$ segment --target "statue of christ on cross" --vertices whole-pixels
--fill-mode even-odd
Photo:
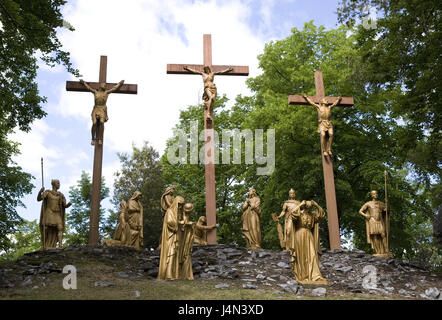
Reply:
[[[208,121],[212,121],[212,117],[214,102],[216,97],[217,91],[216,86],[214,82],[214,76],[228,73],[234,70],[230,67],[221,71],[215,72],[211,70],[210,66],[206,65],[203,69],[203,72],[187,67],[189,66],[184,66],[183,69],[195,74],[201,74],[203,78],[204,86],[203,100],[205,107],[208,111]]]
[[[95,140],[97,140],[97,121],[99,121],[101,125],[101,128],[103,128],[104,123],[108,121],[107,108],[106,104],[109,94],[114,92],[120,88],[123,84],[125,80],[122,80],[115,86],[110,89],[106,90],[106,83],[100,83],[98,90],[96,90],[93,88],[86,82],[82,79],[80,79],[80,83],[84,85],[88,90],[94,94],[95,104],[91,115],[93,124],[92,125],[91,132],[92,138],[91,145],[94,145]],[[102,140],[98,138],[98,143],[102,145]]]
[[[333,126],[331,120],[331,112],[332,108],[339,104],[343,97],[339,97],[335,102],[331,104],[327,102],[326,98],[322,98],[319,104],[314,102],[304,93],[302,96],[306,99],[308,103],[315,107],[316,107],[319,116],[318,133],[320,133],[320,141],[324,156],[332,156],[331,147],[333,139]]]

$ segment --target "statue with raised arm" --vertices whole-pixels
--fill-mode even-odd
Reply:
[[[106,90],[106,83],[99,83],[99,87],[98,91],[93,88],[86,82],[82,79],[80,79],[80,83],[82,83],[88,90],[94,94],[94,98],[95,102],[91,116],[93,124],[91,131],[92,139],[91,143],[93,146],[97,139],[99,144],[102,144],[102,140],[98,138],[101,137],[101,134],[97,132],[97,123],[101,124],[100,125],[100,131],[102,132],[104,127],[104,123],[108,121],[107,108],[106,104],[109,94],[114,92],[120,88],[123,84],[125,80],[122,80],[115,86],[108,90]]]
[[[204,71],[202,72],[192,69],[187,66],[182,67],[186,70],[192,73],[202,75],[204,84],[204,88],[203,99],[205,107],[209,112],[208,121],[212,121],[212,117],[214,102],[217,94],[217,90],[216,86],[214,82],[214,76],[228,73],[234,70],[232,67],[226,69],[218,72],[213,72],[210,67],[206,65],[203,69]]]
[[[56,248],[58,242],[58,248],[62,248],[63,232],[65,232],[65,209],[71,206],[71,202],[67,203],[64,195],[58,191],[60,187],[60,183],[58,179],[51,180],[52,190],[45,190],[44,186],[40,190],[37,196],[37,201],[42,201],[40,217],[40,228],[42,239],[42,250],[51,249]]]
[[[332,108],[336,106],[341,101],[342,97],[338,97],[338,99],[332,104],[328,103],[325,98],[321,99],[319,104],[314,103],[304,92],[303,96],[306,100],[306,101],[317,109],[319,117],[318,132],[321,138],[321,146],[324,156],[332,156],[331,147],[333,139],[333,126],[331,120],[331,114]]]
[[[328,284],[328,281],[322,277],[319,267],[319,255],[320,251],[319,234],[319,221],[325,217],[324,211],[314,200],[308,201],[303,200],[291,214],[292,216],[294,228],[294,249],[291,253],[294,274],[297,281],[302,284]]]
[[[379,257],[388,258],[393,256],[388,247],[388,235],[387,231],[389,228],[387,216],[387,206],[382,202],[378,200],[378,194],[376,190],[372,190],[370,193],[372,200],[364,204],[358,212],[365,218],[366,223],[367,243],[371,244],[371,246],[374,252],[374,256]]]

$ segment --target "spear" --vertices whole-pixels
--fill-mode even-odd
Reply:
[[[387,250],[389,250],[389,235],[390,219],[389,217],[390,213],[390,208],[388,196],[387,183],[387,172],[385,169],[384,174],[384,184],[385,194],[386,212],[386,238]]]
[[[45,250],[46,231],[45,218],[45,213],[44,211],[42,215],[43,231],[42,238],[43,246],[43,250]],[[44,182],[43,165],[43,157],[41,157],[41,165],[42,183],[42,188],[44,188]]]

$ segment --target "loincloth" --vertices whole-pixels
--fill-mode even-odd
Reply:
[[[91,115],[93,121],[98,118],[103,119],[106,121],[108,120],[107,110],[106,106],[104,107],[94,107],[92,112]]]
[[[333,126],[331,121],[329,120],[319,120],[318,129],[318,133],[320,133],[322,129],[322,131],[328,131],[329,129],[333,129]]]

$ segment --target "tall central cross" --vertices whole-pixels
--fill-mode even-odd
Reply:
[[[214,159],[215,155],[214,142],[214,131],[213,110],[210,108],[205,108],[204,113],[205,143],[205,175],[206,197],[206,215],[207,225],[216,225],[216,200],[215,177],[215,166]],[[204,65],[167,64],[167,74],[195,74],[195,72],[188,71],[187,68],[194,71],[201,72],[205,72],[204,67],[207,66],[216,74],[235,76],[246,76],[249,74],[249,70],[248,66],[236,66],[212,65],[212,53],[211,34],[203,34],[203,49]],[[207,240],[209,244],[216,244],[216,228],[215,228],[207,232]],[[233,69],[226,72],[225,71],[231,68]]]
[[[328,219],[330,250],[341,249],[340,240],[340,233],[337,209],[336,195],[335,190],[334,177],[332,159],[322,147],[322,142],[321,145],[321,151],[323,170],[325,190]],[[325,98],[328,104],[336,104],[336,106],[353,106],[354,102],[353,98],[349,97],[343,97],[339,102],[337,97],[326,97],[323,82],[322,71],[315,71],[315,78],[316,96],[311,96],[307,98],[299,95],[290,95],[288,99],[289,104],[294,105],[308,105],[312,104],[308,100],[315,104],[320,104],[321,100]]]
[[[102,162],[103,156],[103,151],[104,123],[103,126],[97,120],[96,135],[96,139],[94,145],[94,159],[93,168],[92,187],[89,235],[88,244],[93,245],[98,244],[99,236],[99,219],[101,195]],[[107,67],[107,56],[100,56],[99,82],[86,82],[93,90],[98,90],[101,84],[105,84],[106,91],[116,87],[116,83],[106,83]],[[81,82],[66,81],[66,91],[91,92]],[[122,84],[112,93],[133,94],[137,94],[137,84]]]

